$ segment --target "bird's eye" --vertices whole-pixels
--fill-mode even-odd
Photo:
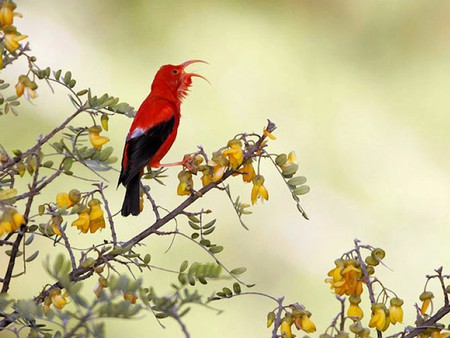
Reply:
[[[173,74],[177,74],[178,72],[179,71],[175,69],[173,70],[172,71]]]

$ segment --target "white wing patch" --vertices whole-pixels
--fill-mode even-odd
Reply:
[[[141,136],[143,133],[144,135],[144,130],[141,128],[136,128],[136,129],[132,131],[134,132],[128,134],[127,140],[128,140]]]

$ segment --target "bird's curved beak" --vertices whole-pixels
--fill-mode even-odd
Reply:
[[[208,62],[201,60],[190,60],[185,62],[180,65],[184,71],[185,68],[190,65],[194,63],[203,63],[208,64]],[[210,85],[211,83],[205,77],[199,74],[195,73],[186,73],[186,76],[190,77],[188,78],[194,77],[198,77],[203,79],[209,83]]]

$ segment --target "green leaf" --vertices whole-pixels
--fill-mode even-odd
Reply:
[[[237,282],[236,281],[233,285],[233,289],[234,293],[239,294],[241,293],[241,287],[239,283]]]
[[[294,191],[294,193],[297,195],[303,195],[309,192],[310,191],[310,187],[306,185],[304,185],[297,187]]]
[[[67,158],[64,160],[63,169],[65,172],[69,172],[73,164],[73,159],[71,158]]]
[[[182,272],[186,270],[188,266],[188,261],[186,260],[184,260],[180,266],[179,271]]]
[[[50,168],[54,165],[54,162],[50,160],[48,161],[46,161],[43,165],[43,167]]]
[[[215,229],[215,227],[213,227],[207,230],[202,232],[202,234],[206,236],[207,235],[211,234]]]
[[[233,292],[231,291],[232,290],[226,287],[225,286],[222,290],[225,295],[228,296],[232,296]]]
[[[191,228],[195,230],[199,230],[200,228],[200,226],[193,222],[189,220],[188,223],[191,227]]]
[[[150,254],[146,254],[143,260],[145,264],[149,264],[151,260],[151,256]]]
[[[223,246],[212,246],[214,247],[210,247],[209,250],[210,253],[215,254],[219,253],[224,250]]]
[[[290,179],[289,179],[287,183],[290,185],[294,186],[298,186],[303,184],[306,183],[307,180],[306,177],[302,176],[296,176],[298,177],[294,177]]]
[[[27,258],[26,259],[25,261],[28,262],[30,262],[34,260],[39,254],[39,250],[35,252]]]
[[[288,177],[293,175],[297,172],[298,168],[298,165],[296,164],[291,164],[282,171],[282,175],[285,177]]]
[[[240,268],[236,268],[230,271],[230,274],[235,275],[239,275],[245,273],[247,270],[247,268],[243,267],[238,267]]]
[[[201,228],[206,229],[207,229],[211,227],[216,223],[216,219],[213,220],[209,222]]]

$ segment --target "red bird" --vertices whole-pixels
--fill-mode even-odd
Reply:
[[[198,62],[205,62],[201,60],[191,60],[178,65],[165,65],[160,68],[153,81],[150,94],[143,102],[138,110],[127,136],[123,154],[122,167],[119,180],[126,188],[126,192],[121,212],[123,216],[140,214],[140,180],[145,166],[156,168],[163,166],[170,166],[184,163],[160,164],[161,159],[166,155],[175,140],[180,119],[180,108],[182,100],[187,94],[192,82],[192,77],[199,77],[206,80],[203,76],[193,73],[187,73],[183,70],[190,64]]]

